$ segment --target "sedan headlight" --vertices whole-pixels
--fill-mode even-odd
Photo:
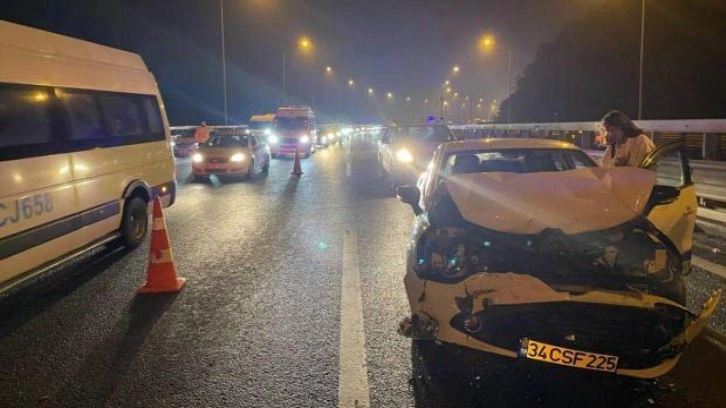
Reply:
[[[271,130],[269,128],[265,128],[264,130],[264,134],[266,135],[270,135],[271,134]]]
[[[405,163],[409,163],[413,162],[414,159],[411,153],[406,149],[401,149],[396,152],[396,159],[400,162]]]
[[[200,163],[204,161],[204,159],[203,155],[199,153],[196,153],[192,155],[192,161],[195,163]]]
[[[279,138],[277,135],[273,134],[271,134],[270,136],[269,134],[268,142],[271,144],[278,144],[279,142]]]
[[[310,139],[308,135],[305,135],[301,137],[300,142],[304,144],[307,143],[309,143]]]
[[[232,155],[230,159],[231,162],[241,162],[245,160],[245,155],[242,153],[236,153]]]

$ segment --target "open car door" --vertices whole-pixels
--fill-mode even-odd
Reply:
[[[685,265],[684,272],[690,271],[690,264],[693,236],[696,219],[697,201],[695,187],[692,182],[690,165],[685,142],[677,141],[664,144],[655,148],[643,161],[639,167],[651,170],[656,172],[657,178],[656,184],[653,188],[649,202],[646,209],[647,218],[664,234],[671,240],[683,257]]]

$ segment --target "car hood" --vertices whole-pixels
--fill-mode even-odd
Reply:
[[[589,168],[558,172],[532,173],[477,173],[448,176],[445,185],[464,219],[480,226],[502,232],[522,234],[536,234],[546,229],[560,229],[565,235],[606,229],[626,222],[642,214],[656,180],[656,172],[635,168]]]

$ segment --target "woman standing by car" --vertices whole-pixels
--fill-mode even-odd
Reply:
[[[608,146],[602,159],[602,163],[603,167],[627,166],[632,167],[637,167],[654,148],[654,144],[649,137],[645,135],[643,130],[638,127],[621,111],[614,110],[607,113],[602,120],[602,129],[608,143]]]

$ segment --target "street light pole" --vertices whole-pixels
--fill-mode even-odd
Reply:
[[[283,105],[287,105],[286,81],[286,55],[287,51],[285,50],[282,55],[282,76],[283,98]]]
[[[314,63],[313,62],[312,71],[312,88],[311,103],[311,107],[315,109],[316,101],[316,67]]]
[[[511,48],[507,46],[508,58],[508,94],[507,119],[507,123],[511,123],[511,117],[512,95],[512,63]]]
[[[641,0],[641,27],[640,46],[639,67],[638,100],[638,120],[642,120],[642,108],[643,86],[643,73],[644,51],[644,44],[645,22],[645,0]]]
[[[225,125],[228,125],[227,91],[226,66],[225,44],[224,27],[224,9],[223,4],[224,0],[220,0],[220,25],[221,35],[222,67],[223,85],[224,113],[225,121]]]

